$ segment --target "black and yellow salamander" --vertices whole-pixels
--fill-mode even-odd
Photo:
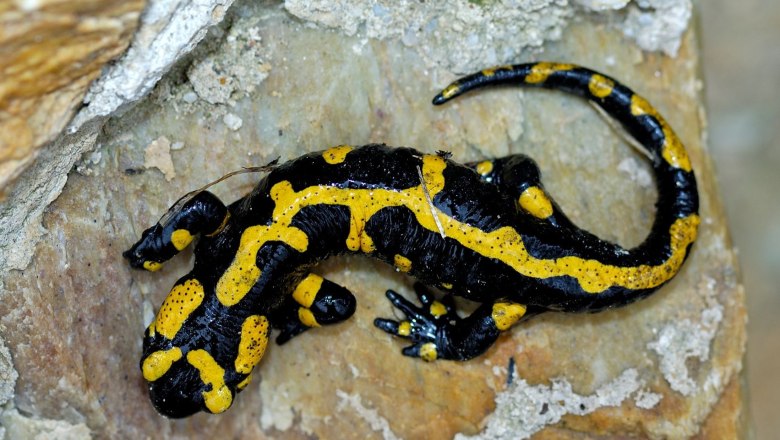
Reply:
[[[418,285],[419,306],[388,290],[387,299],[405,315],[405,320],[375,319],[376,328],[411,341],[402,354],[430,361],[437,359],[466,360],[485,352],[501,334],[522,320],[545,311],[590,312],[631,303],[658,289],[679,271],[696,237],[699,221],[696,183],[686,151],[668,124],[646,100],[605,75],[571,64],[533,63],[487,69],[454,82],[432,100],[437,106],[475,88],[503,84],[559,89],[588,98],[614,118],[651,156],[659,194],[656,217],[646,241],[628,250],[576,227],[543,190],[537,165],[523,154],[465,164],[454,163],[445,153],[425,154],[410,148],[390,148],[384,145],[340,146],[303,156],[273,168],[248,195],[227,206],[209,192],[203,191],[177,204],[124,254],[133,267],[154,271],[198,237],[193,270],[176,283],[145,333],[141,369],[156,409],[168,417],[184,417],[201,410],[219,414],[230,407],[237,393],[246,387],[265,351],[272,328],[280,331],[276,341],[280,344],[310,328],[342,322],[353,314],[357,300],[348,290],[311,272],[317,263],[336,254],[362,253],[383,261],[429,285],[451,293],[440,300]],[[481,304],[469,317],[460,317],[454,309],[451,295],[458,295]]]

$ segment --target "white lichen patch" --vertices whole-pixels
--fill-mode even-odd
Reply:
[[[5,405],[6,402],[13,398],[15,385],[18,378],[18,374],[14,368],[10,352],[1,338],[0,341],[0,406]]]
[[[714,296],[716,280],[712,279],[707,279],[704,284],[702,293],[705,297],[707,302],[707,308],[702,311],[698,322],[685,319],[667,324],[658,333],[658,338],[646,346],[657,353],[660,359],[660,370],[672,389],[685,396],[691,396],[701,389],[697,385],[697,381],[691,377],[688,370],[687,361],[692,358],[704,363],[709,359],[711,343],[723,317],[723,306],[715,300]]]
[[[662,51],[670,56],[676,56],[680,46],[682,34],[688,27],[692,13],[692,5],[690,0],[637,0],[628,7],[627,17],[620,27],[626,36],[636,41],[641,48],[648,51]]]
[[[630,0],[574,0],[577,4],[593,11],[605,11],[622,9],[628,4]]]
[[[153,168],[159,169],[163,174],[167,182],[170,181],[176,176],[176,174],[170,153],[171,142],[165,136],[161,136],[150,143],[144,150],[144,167],[148,169]]]
[[[364,406],[359,395],[349,394],[341,390],[337,390],[336,393],[339,400],[337,407],[338,412],[346,410],[357,415],[365,421],[373,431],[379,432],[384,440],[399,440],[399,437],[390,429],[389,422],[374,409]]]
[[[83,423],[72,424],[63,420],[42,419],[27,417],[21,414],[15,409],[9,409],[0,414],[0,423],[6,430],[4,438],[11,439],[62,440],[84,440],[92,438],[90,429]]]
[[[453,72],[462,73],[515,58],[525,49],[540,46],[546,41],[560,38],[562,30],[573,11],[567,0],[534,0],[477,2],[465,0],[446,2],[421,2],[414,0],[318,0],[314,1],[286,0],[283,6],[292,14],[302,19],[340,30],[348,34],[380,39],[392,38],[400,40],[404,45],[415,48],[433,65],[443,67]]]
[[[520,379],[515,382],[505,391],[498,394],[496,398],[496,411],[488,417],[486,429],[477,436],[456,435],[456,439],[525,439],[547,426],[558,422],[565,414],[586,415],[600,408],[618,406],[643,386],[643,382],[639,379],[637,369],[627,369],[618,377],[597,389],[593,394],[583,396],[574,392],[570,383],[565,379],[553,379],[550,386],[541,385],[531,386],[524,380]]]
[[[660,394],[649,391],[644,389],[637,391],[634,397],[635,405],[639,408],[646,409],[650,409],[654,407],[662,400],[663,396]]]
[[[223,116],[223,122],[230,130],[235,131],[241,128],[243,121],[240,117],[232,113],[228,113]]]

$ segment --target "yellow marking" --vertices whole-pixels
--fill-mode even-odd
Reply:
[[[427,362],[431,362],[436,360],[438,355],[436,347],[434,343],[424,343],[420,348],[419,355],[420,353],[420,358]]]
[[[542,62],[531,67],[531,72],[525,77],[525,82],[531,84],[537,84],[545,82],[549,76],[556,72],[574,69],[575,65],[570,64]]]
[[[243,374],[249,374],[252,370],[260,361],[266,349],[268,338],[268,320],[265,316],[257,315],[252,315],[247,318],[242,325],[238,354],[235,360],[234,364],[236,372]]]
[[[503,303],[499,302],[493,304],[491,316],[498,330],[503,331],[507,330],[524,316],[527,310],[525,306],[514,303]]]
[[[205,235],[208,237],[212,237],[218,234],[224,229],[228,222],[231,216],[230,212],[228,211],[220,225],[212,232],[208,234]]]
[[[289,225],[289,218],[285,224],[276,221],[270,225],[253,226],[246,228],[242,234],[238,250],[231,264],[219,280],[216,287],[217,298],[224,306],[232,306],[238,303],[250,290],[259,279],[262,271],[257,267],[257,253],[261,247],[270,241],[279,241],[289,245],[299,252],[305,252],[308,246],[308,238],[304,232]]]
[[[438,318],[444,315],[448,312],[446,308],[442,303],[438,301],[434,301],[430,306],[429,310],[430,314],[436,318]]]
[[[542,219],[547,218],[553,214],[553,207],[551,202],[542,189],[536,186],[532,186],[523,191],[520,196],[518,202],[521,208],[535,217]]]
[[[492,161],[487,160],[481,162],[476,166],[476,170],[479,174],[483,176],[487,175],[493,171],[494,166]]]
[[[170,349],[157,351],[152,353],[143,360],[142,367],[143,376],[147,381],[151,382],[155,381],[164,375],[171,367],[173,363],[182,358],[182,351],[178,346]]]
[[[610,95],[613,91],[614,85],[614,81],[603,76],[598,74],[594,74],[591,78],[588,85],[590,93],[595,97],[600,98],[604,98]]]
[[[320,289],[324,279],[320,276],[315,274],[308,274],[296,287],[292,295],[296,302],[297,302],[302,306],[307,308],[311,306],[316,296]]]
[[[185,229],[176,229],[171,235],[171,241],[174,247],[179,251],[183,250],[185,248],[192,242],[193,238],[190,232]]]
[[[480,72],[486,77],[490,77],[494,76],[496,72],[502,70],[506,70],[510,71],[513,70],[513,66],[509,65],[501,65],[503,66],[498,66],[490,68],[484,69]]]
[[[249,375],[244,379],[236,385],[237,390],[241,391],[242,390],[246,388],[251,382],[253,378],[253,373],[249,373]]]
[[[418,223],[429,231],[438,233],[439,229],[434,219],[434,212],[440,220],[447,237],[487,258],[493,258],[506,264],[521,275],[542,279],[552,277],[569,276],[577,280],[584,292],[599,293],[612,286],[620,286],[630,289],[646,289],[656,287],[667,281],[677,272],[685,257],[687,248],[696,238],[699,217],[695,215],[676,220],[670,230],[671,257],[657,266],[617,267],[575,256],[552,259],[540,259],[529,254],[520,235],[514,228],[507,226],[488,232],[454,219],[427,203],[422,185],[400,190],[378,189],[345,189],[327,186],[312,186],[296,192],[288,181],[282,181],[272,186],[271,195],[276,204],[271,225],[249,227],[242,236],[241,246],[232,264],[217,286],[217,294],[221,302],[228,295],[234,305],[249,290],[260,275],[260,270],[255,266],[257,250],[267,241],[277,240],[288,244],[300,252],[305,252],[309,238],[301,231],[289,225],[293,216],[306,206],[321,204],[349,206],[354,226],[349,229],[359,243],[366,222],[381,209],[393,206],[403,206],[413,212]],[[444,159],[435,155],[424,155],[422,169],[423,179],[432,198],[444,188],[443,172],[446,166]],[[242,271],[232,268],[241,267],[241,262],[256,272],[245,284],[234,283],[242,288],[233,290],[219,287]]]
[[[144,269],[151,272],[155,272],[161,269],[163,264],[155,261],[144,261],[143,265]]]
[[[317,322],[316,318],[310,309],[303,307],[299,307],[298,312],[298,317],[300,322],[306,326],[311,328],[316,327],[320,327],[320,324]]]
[[[457,83],[453,83],[449,85],[441,92],[442,97],[446,99],[448,99],[452,97],[460,91],[460,85]]]
[[[408,321],[404,321],[399,324],[398,328],[397,333],[400,336],[409,336],[411,333],[411,323]]]
[[[211,386],[210,390],[202,392],[206,408],[212,413],[217,414],[225,411],[231,406],[233,398],[232,393],[225,383],[224,379],[225,371],[206,350],[199,349],[191,351],[187,354],[187,361],[195,368],[199,371],[201,381],[207,386]]]
[[[453,284],[451,283],[441,283],[441,287],[447,290],[451,290],[453,288]]]
[[[633,116],[649,115],[654,117],[660,125],[664,135],[664,142],[661,153],[663,158],[672,166],[683,170],[689,172],[691,171],[691,163],[686,151],[682,143],[672,129],[665,120],[650,103],[639,95],[634,94],[631,98],[631,112]]]
[[[362,252],[366,253],[370,253],[376,250],[376,247],[374,243],[372,238],[364,231],[360,236],[360,248]]]
[[[153,336],[158,333],[169,339],[173,339],[192,312],[200,305],[204,298],[204,288],[198,280],[194,279],[189,279],[183,283],[174,286],[164,301],[157,314],[154,321],[149,325],[149,335]]]
[[[323,157],[325,161],[329,164],[333,165],[343,163],[348,153],[352,151],[353,147],[346,145],[343,145],[330,148],[323,153]]]
[[[407,258],[397,253],[394,257],[394,264],[396,268],[400,271],[405,273],[410,271],[412,266],[412,262]]]

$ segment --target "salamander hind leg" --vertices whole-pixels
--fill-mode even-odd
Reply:
[[[395,307],[404,313],[406,319],[402,321],[378,318],[374,322],[375,326],[390,334],[410,340],[412,345],[405,347],[402,352],[406,356],[419,357],[426,361],[433,361],[438,359],[459,360],[468,360],[485,352],[496,340],[501,333],[528,316],[526,307],[516,303],[501,301],[484,304],[466,318],[460,318],[455,312],[451,295],[438,302],[422,284],[416,283],[415,290],[422,306],[418,307],[391,290],[387,291],[387,297]]]
[[[285,343],[295,336],[311,328],[334,324],[344,321],[353,315],[356,307],[356,299],[349,290],[316,274],[310,274],[298,283],[291,296],[278,312],[272,316],[272,324],[282,331],[275,341],[280,345]]]
[[[482,180],[497,186],[500,191],[508,195],[514,200],[519,210],[529,215],[556,227],[569,227],[573,226],[571,222],[547,193],[544,189],[540,179],[541,175],[540,171],[534,160],[524,154],[515,154],[506,157],[467,164],[479,174]]]

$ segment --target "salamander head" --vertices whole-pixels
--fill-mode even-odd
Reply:
[[[162,241],[163,233],[163,227],[157,224],[143,231],[141,239],[137,242],[129,249],[121,255],[129,261],[130,265],[134,268],[142,268],[151,271],[158,271],[162,266],[162,262],[174,255],[176,251],[172,246],[165,246]]]

